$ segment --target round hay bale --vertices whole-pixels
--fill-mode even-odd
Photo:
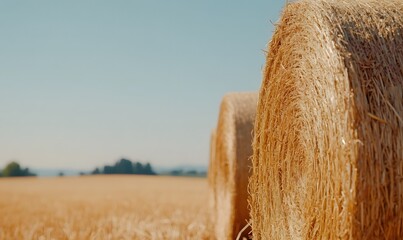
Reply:
[[[251,165],[250,160],[252,153],[252,133],[256,111],[258,95],[257,93],[231,93],[225,95],[221,103],[215,141],[215,149],[213,173],[214,184],[215,204],[214,218],[215,234],[217,239],[235,239],[240,231],[248,224],[249,217],[248,202],[247,203],[248,195],[247,190],[249,174]],[[243,232],[242,236],[248,236],[249,230]]]
[[[403,239],[403,233],[403,1],[365,0],[348,1],[344,0],[303,0],[287,5],[270,43],[258,107],[254,132],[253,173],[250,180],[251,219],[254,239]]]
[[[215,149],[216,141],[215,143],[216,135],[216,129],[213,129],[210,136],[210,156],[208,170],[208,175],[209,197],[210,220],[213,223],[215,220],[215,214],[213,214],[215,211],[215,206],[216,202],[215,197],[216,195],[214,191],[215,189],[215,168]]]

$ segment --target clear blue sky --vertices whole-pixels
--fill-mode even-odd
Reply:
[[[264,51],[274,29],[272,22],[276,22],[284,2],[271,0],[248,1],[174,0],[111,1],[107,0],[86,1],[80,0],[63,1],[43,0],[34,1],[2,0],[0,6],[0,168],[13,159],[28,167],[89,169],[126,157],[132,160],[150,161],[153,165],[170,166],[181,164],[207,165],[210,133],[216,124],[221,97],[228,91],[257,91],[260,86],[262,69],[265,60]]]

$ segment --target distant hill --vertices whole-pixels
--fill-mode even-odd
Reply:
[[[64,175],[65,176],[75,176],[80,175],[80,172],[90,172],[87,170],[67,169],[60,169],[56,168],[54,169],[48,168],[50,169],[44,168],[45,169],[39,168],[31,168],[33,169],[29,169],[34,173],[38,175],[36,176],[43,177],[51,177],[58,176],[61,171]]]
[[[207,169],[208,167],[204,165],[198,165],[184,164],[180,164],[182,165],[168,166],[156,166],[154,167],[155,171],[159,174],[161,174],[173,171],[174,170],[182,170],[186,172],[187,171],[191,171],[193,170],[199,172],[207,172]]]
[[[158,175],[164,175],[179,176],[200,177],[206,177],[207,175],[207,167],[203,165],[194,165],[185,164],[181,165],[177,165],[172,167],[159,167],[155,168],[155,172],[156,171]]]

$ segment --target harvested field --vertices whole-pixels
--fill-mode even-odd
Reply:
[[[210,239],[210,227],[208,224],[207,181],[203,178],[170,177],[154,176],[85,176],[79,177],[43,178],[0,178],[0,239]]]

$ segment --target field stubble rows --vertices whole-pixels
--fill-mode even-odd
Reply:
[[[80,177],[43,178],[0,179],[0,239],[211,239],[211,227],[208,221],[208,207],[207,184],[206,179],[199,178],[166,177],[156,176],[86,176]]]

